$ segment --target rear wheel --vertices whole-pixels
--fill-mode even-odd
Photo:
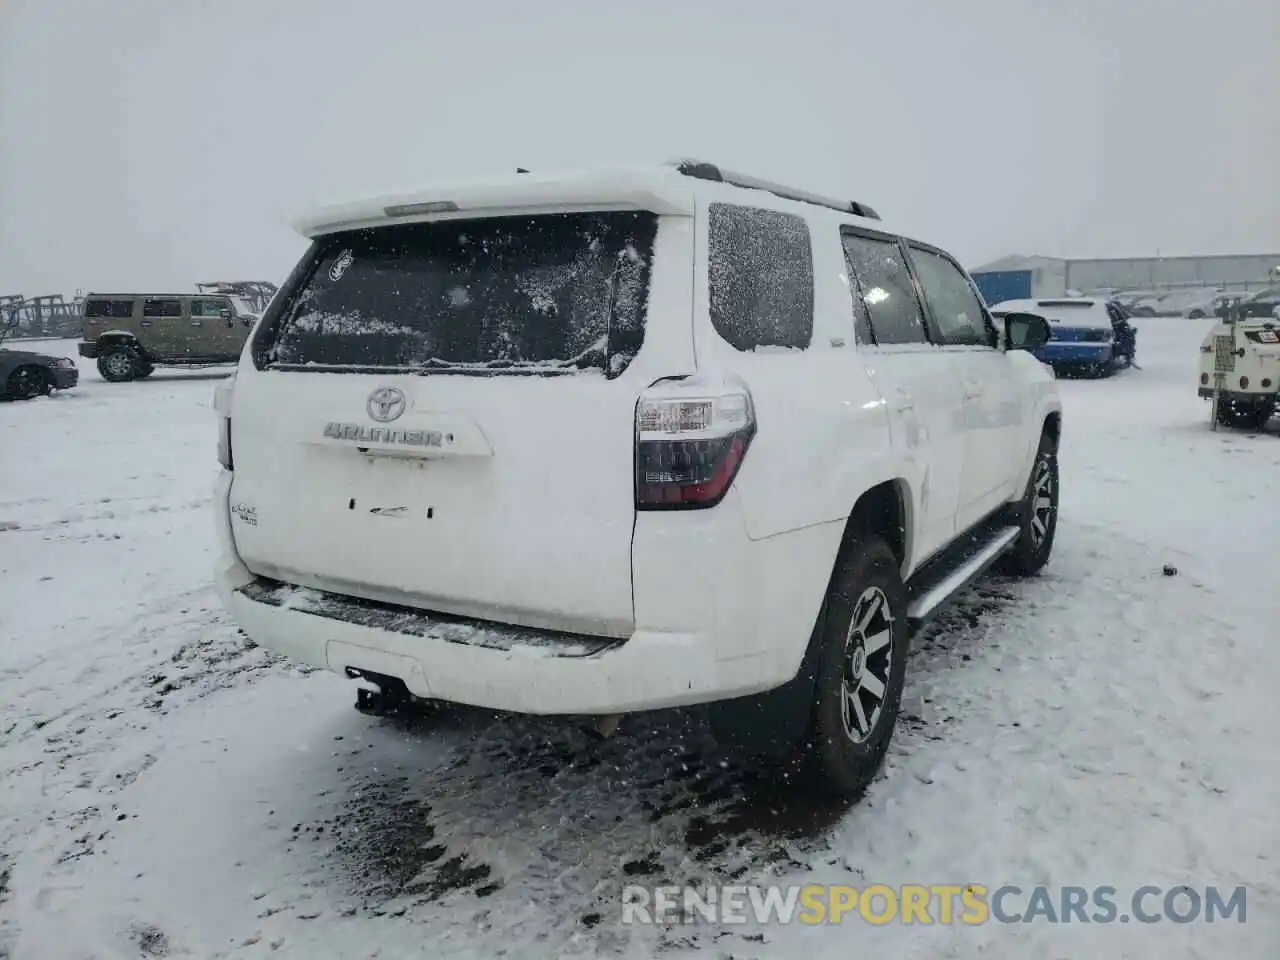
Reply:
[[[26,400],[50,394],[53,389],[52,380],[43,368],[36,366],[29,365],[16,368],[9,376],[6,383],[6,393],[12,400]]]
[[[139,372],[147,365],[136,349],[125,344],[120,344],[104,348],[97,360],[98,370],[103,379],[112,382],[126,382],[145,375]]]
[[[1260,431],[1266,424],[1272,415],[1275,404],[1274,398],[1267,397],[1257,401],[1220,400],[1217,415],[1219,424],[1232,428]]]
[[[846,545],[838,562],[826,599],[806,760],[823,785],[839,796],[854,800],[862,794],[880,768],[896,723],[904,682],[908,643],[905,590],[896,557],[880,537],[867,537]]]

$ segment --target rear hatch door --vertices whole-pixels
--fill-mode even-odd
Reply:
[[[624,637],[632,630],[631,544],[634,522],[634,414],[639,393],[655,379],[694,371],[689,313],[691,265],[688,218],[631,211],[554,214],[405,224],[339,233],[317,241],[306,264],[273,305],[254,342],[255,363],[240,372],[233,402],[234,482],[230,499],[237,546],[247,566],[261,575],[370,599],[539,628]]]

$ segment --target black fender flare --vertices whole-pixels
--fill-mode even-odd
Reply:
[[[120,345],[131,347],[145,360],[150,360],[149,355],[135,335],[128,331],[105,331],[94,340],[99,358],[107,348]]]

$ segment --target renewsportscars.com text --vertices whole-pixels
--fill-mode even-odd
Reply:
[[[872,885],[863,887],[812,884],[785,886],[730,886],[696,887],[627,885],[622,892],[622,923],[627,924],[737,923],[830,924],[845,922],[962,925],[1029,923],[1061,924],[1246,922],[1246,887],[1142,886],[1125,893],[1112,886],[1021,887],[1007,884],[992,888],[982,884]]]

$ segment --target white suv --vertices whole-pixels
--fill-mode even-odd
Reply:
[[[1012,313],[997,327],[968,276],[947,253],[888,231],[868,206],[818,197],[688,160],[653,168],[448,186],[324,209],[298,225],[312,243],[248,342],[236,376],[220,390],[219,591],[237,623],[258,643],[298,660],[376,684],[371,710],[412,696],[519,712],[589,717],[608,732],[623,713],[709,702],[713,730],[726,744],[774,760],[806,758],[838,792],[855,797],[877,771],[896,721],[911,630],[995,561],[1026,575],[1046,563],[1056,531],[1061,406],[1052,374],[1027,351],[1049,337],[1044,318]]]

